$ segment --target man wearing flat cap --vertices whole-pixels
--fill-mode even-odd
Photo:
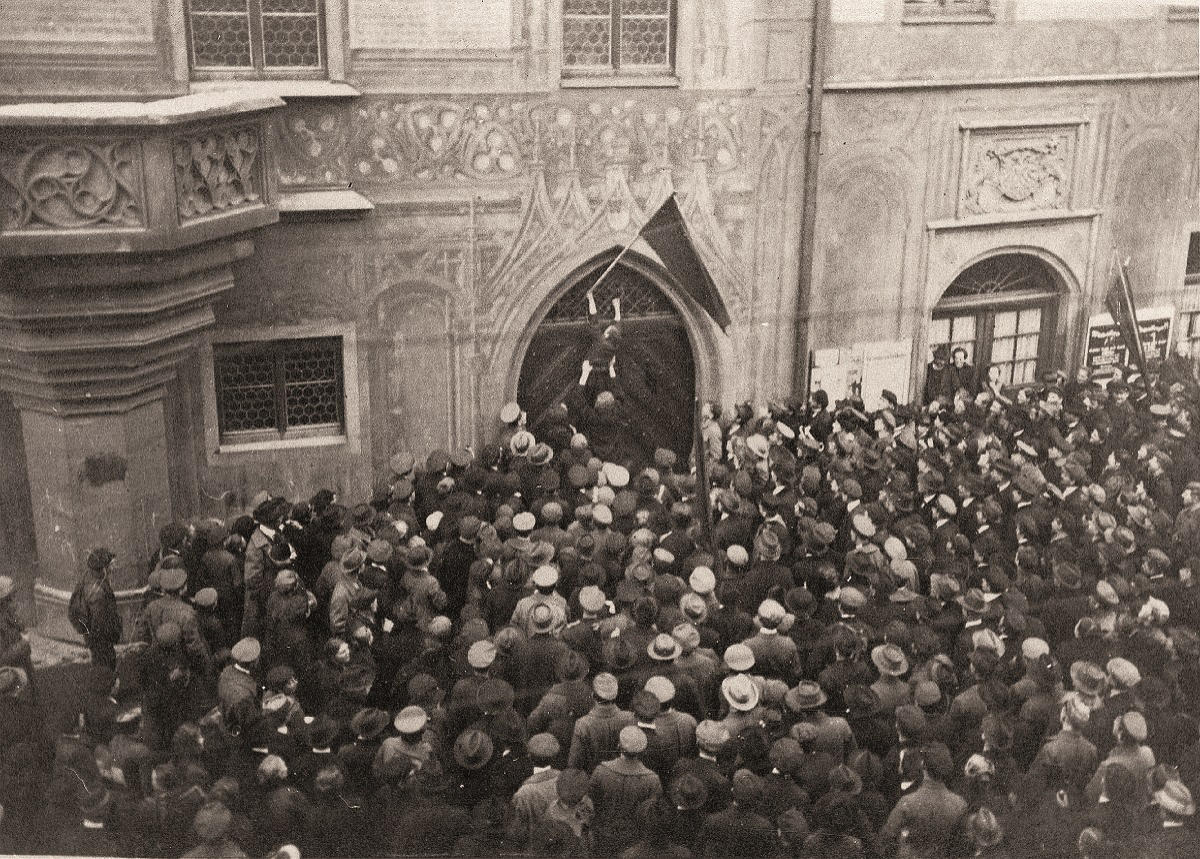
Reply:
[[[154,638],[154,631],[169,622],[178,625],[181,643],[191,662],[192,669],[202,676],[210,676],[212,672],[211,653],[201,632],[195,609],[183,599],[187,584],[187,574],[183,568],[174,567],[161,570],[160,578],[163,594],[146,606],[138,620],[138,639],[150,643]]]
[[[617,679],[612,673],[602,672],[594,677],[592,682],[594,703],[590,711],[576,720],[573,730],[567,766],[589,772],[599,764],[615,755],[618,749],[619,734],[624,727],[634,725],[637,720],[632,712],[619,708],[615,702],[619,688]]]
[[[595,804],[596,827],[601,849],[613,853],[619,852],[636,838],[631,825],[642,802],[662,796],[663,791],[660,778],[642,762],[641,757],[647,746],[647,738],[644,731],[635,725],[628,725],[620,730],[618,738],[619,755],[598,765],[592,775],[590,793]]]
[[[533,767],[533,774],[526,779],[512,797],[514,818],[508,831],[517,846],[527,846],[537,825],[544,819],[547,811],[557,798],[557,782],[561,772],[552,765],[560,752],[560,745],[554,735],[549,733],[538,733],[531,737],[527,745],[528,754]]]
[[[83,636],[91,655],[92,662],[115,670],[117,665],[115,647],[121,636],[122,620],[117,607],[116,599],[109,580],[109,568],[115,556],[105,547],[97,547],[88,554],[85,574],[72,594],[68,606],[68,618],[73,628]]]
[[[218,705],[228,730],[236,736],[245,733],[258,719],[260,714],[259,707],[261,688],[256,675],[261,647],[256,639],[247,637],[238,641],[231,650],[232,661],[222,671],[218,679],[217,689]]]

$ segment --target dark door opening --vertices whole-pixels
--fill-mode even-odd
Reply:
[[[625,431],[621,458],[637,465],[651,463],[656,447],[672,449],[684,461],[692,448],[695,366],[688,335],[678,311],[651,279],[632,267],[619,263],[595,291],[595,300],[601,315],[612,316],[611,299],[619,297],[622,310],[621,337],[618,349],[616,387],[621,395]],[[596,367],[584,393],[577,391],[582,362],[588,357],[594,331],[588,317],[587,292],[612,257],[602,257],[584,271],[550,310],[536,331],[523,361],[519,382],[518,399],[529,415],[529,426],[537,436],[552,408],[584,395],[589,403],[610,384],[607,367]],[[577,412],[571,420],[581,432],[590,435],[587,417]]]

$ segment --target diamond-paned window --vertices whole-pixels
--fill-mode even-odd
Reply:
[[[311,72],[324,67],[324,51],[322,21],[322,0],[189,0],[188,9],[190,59],[193,70],[205,71],[228,70],[253,71],[268,73]]]
[[[564,76],[633,74],[650,75],[671,74],[673,70],[675,29],[675,0],[564,0],[562,64]]]
[[[330,337],[259,342],[215,344],[214,349],[214,370],[220,439],[224,443],[234,443],[341,434],[344,430],[344,387],[341,337]]]

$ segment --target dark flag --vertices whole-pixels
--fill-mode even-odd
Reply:
[[[686,225],[673,193],[646,223],[639,233],[659,256],[666,268],[683,289],[698,303],[723,330],[727,330],[731,323],[731,319],[713,280],[689,236]]]
[[[1130,356],[1130,360],[1135,363],[1140,372],[1145,373],[1145,358],[1136,313],[1136,309],[1126,268],[1122,261],[1116,260],[1115,270],[1111,284],[1105,296],[1105,304],[1119,330]]]

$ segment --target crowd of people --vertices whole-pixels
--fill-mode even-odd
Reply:
[[[141,856],[520,854],[547,856],[1185,856],[1199,853],[1193,796],[1200,787],[1200,455],[1196,366],[1183,359],[1102,382],[1053,374],[1012,396],[960,386],[913,407],[888,394],[874,412],[854,398],[832,404],[822,390],[803,401],[704,409],[705,488],[686,458],[662,448],[647,463],[595,448],[567,410],[555,410],[532,435],[517,403],[502,409],[496,440],[479,449],[396,455],[369,502],[322,490],[305,501],[261,493],[245,516],[165,525],[128,652],[115,653],[123,627],[107,576],[113,554],[95,548],[68,612],[93,654],[85,682],[67,712],[44,711],[25,651],[0,636],[0,851]]]

